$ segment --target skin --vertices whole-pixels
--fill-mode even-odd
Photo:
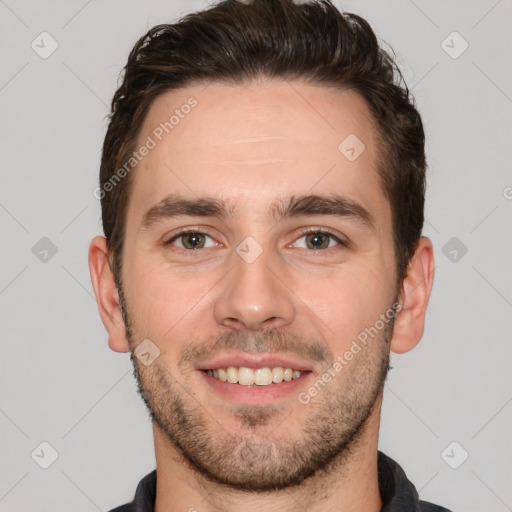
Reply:
[[[379,159],[374,123],[364,100],[354,91],[336,91],[317,84],[265,80],[243,85],[194,85],[164,94],[153,102],[139,135],[141,142],[192,95],[199,103],[142,161],[134,172],[127,214],[122,293],[130,323],[128,334],[121,310],[119,294],[110,268],[105,237],[95,237],[90,244],[89,267],[101,317],[108,332],[110,349],[126,353],[147,337],[161,350],[153,365],[144,366],[132,355],[143,397],[158,418],[153,424],[157,471],[157,512],[196,509],[201,511],[276,510],[316,510],[377,511],[382,507],[377,480],[377,453],[382,385],[389,352],[405,353],[420,341],[433,279],[433,254],[431,240],[421,237],[404,281],[397,286],[390,207],[375,168]],[[345,366],[333,380],[307,404],[300,403],[295,392],[268,405],[237,406],[211,388],[194,365],[194,358],[183,356],[193,346],[197,354],[250,352],[286,353],[312,368],[296,390],[306,391],[337,356],[345,353],[359,333],[372,326],[397,298],[403,307],[394,320],[394,330],[384,330]],[[322,432],[321,440],[346,438],[345,446],[308,477],[278,490],[243,490],[242,479],[250,480],[252,470],[271,471],[285,460],[295,461],[293,447],[303,445],[306,454],[314,444],[305,432],[307,424]],[[292,217],[276,222],[270,211],[276,199],[311,194],[325,195],[339,193],[363,206],[373,218],[372,228],[350,217],[322,215]],[[141,230],[145,212],[171,192],[191,199],[210,195],[228,202],[233,208],[228,218],[189,216],[164,220]],[[209,234],[207,248],[179,252],[180,237],[172,247],[163,245],[184,226]],[[206,434],[210,458],[198,459],[204,468],[194,467],[176,445],[176,439],[186,445],[199,436],[199,425]],[[311,249],[301,230],[306,227],[318,228],[350,242],[343,247],[332,238],[327,249]],[[350,134],[355,134],[367,147],[355,161],[349,161],[337,147]],[[248,264],[235,250],[250,235],[263,250],[257,259]],[[190,424],[180,430],[172,425],[179,404]],[[207,470],[239,481],[237,485],[223,485],[207,474]],[[324,350],[318,361],[304,354],[315,344]],[[353,410],[352,403],[369,413],[366,419]],[[288,456],[272,458],[270,448]],[[259,447],[253,454],[247,445]]]

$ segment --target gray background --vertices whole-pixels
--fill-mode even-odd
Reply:
[[[0,212],[3,248],[0,273],[1,354],[0,383],[0,511],[104,511],[131,499],[139,479],[155,467],[151,426],[132,377],[129,355],[110,352],[94,298],[87,262],[89,240],[101,232],[99,203],[94,196],[108,104],[116,88],[117,78],[136,39],[154,24],[175,20],[178,15],[207,6],[204,1],[28,1],[0,0],[0,61],[1,168]],[[337,3],[367,18],[380,36],[397,51],[404,74],[416,98],[426,126],[429,174],[425,233],[435,242],[436,276],[424,339],[412,352],[394,358],[384,401],[380,448],[401,464],[423,497],[458,511],[500,512],[512,509],[511,369],[512,243],[510,235],[512,210],[511,135],[512,113],[511,31],[512,1],[374,1]],[[40,32],[49,32],[59,48],[45,60],[30,46],[33,40],[40,52],[50,50],[52,42]],[[51,462],[51,450],[41,443],[48,442],[59,456],[47,470],[38,465]],[[58,251],[41,253],[48,245],[47,237]]]

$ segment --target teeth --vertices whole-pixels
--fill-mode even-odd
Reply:
[[[264,386],[268,385],[272,383],[272,371],[270,368],[266,367],[264,368],[260,368],[253,372],[254,374],[255,384],[258,385]]]
[[[238,383],[242,385],[251,385],[255,383],[255,373],[252,369],[244,367],[240,367],[238,371]]]
[[[272,381],[275,383],[279,383],[283,381],[284,377],[284,371],[282,367],[276,367],[272,369]]]
[[[227,373],[227,381],[231,383],[237,383],[238,381],[238,371],[236,368],[232,367],[228,367],[226,371]]]
[[[274,383],[276,384],[285,381],[289,381],[297,379],[301,376],[303,372],[298,370],[293,370],[290,368],[276,367],[272,368],[266,367],[255,369],[244,367],[229,367],[227,368],[220,368],[211,370],[207,370],[207,374],[212,377],[235,384],[236,383],[248,386],[254,385],[261,386],[266,386]]]

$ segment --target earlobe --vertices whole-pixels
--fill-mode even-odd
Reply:
[[[101,319],[109,335],[109,347],[116,352],[129,352],[129,344],[126,338],[126,332],[124,323],[119,305],[119,295],[115,280],[109,264],[108,254],[108,250],[105,237],[97,236],[91,242],[88,256],[91,279],[95,294]]]
[[[431,241],[426,237],[420,237],[414,254],[409,264],[407,274],[403,281],[399,297],[399,301],[402,307],[395,320],[394,330],[390,348],[393,353],[404,353],[413,349],[419,342],[423,334],[426,311],[428,304],[433,283],[434,269],[433,247]]]

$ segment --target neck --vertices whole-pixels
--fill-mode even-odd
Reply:
[[[157,425],[153,424],[157,470],[157,489],[155,507],[155,512],[195,511],[206,512],[249,512],[258,510],[287,512],[302,509],[312,512],[359,512],[363,510],[370,512],[377,512],[381,510],[382,504],[378,484],[377,461],[378,439],[381,399],[375,405],[362,433],[355,442],[323,469],[296,486],[276,491],[254,493],[230,488],[211,481],[205,478],[184,459],[181,454],[170,442]]]

